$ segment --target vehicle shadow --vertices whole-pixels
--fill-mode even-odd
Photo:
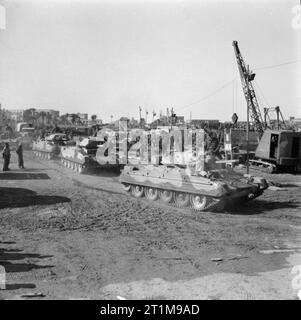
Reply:
[[[50,179],[50,178],[47,174],[43,173],[24,172],[12,172],[8,171],[10,172],[0,172],[0,180],[33,180]]]
[[[36,285],[29,283],[21,283],[19,284],[6,284],[6,290],[10,290],[25,289],[32,289],[36,288]]]
[[[255,200],[241,204],[236,204],[235,206],[224,209],[224,212],[230,214],[254,215],[265,213],[269,211],[272,211],[276,209],[295,209],[300,208],[301,205],[300,202],[282,201],[270,201],[259,199],[255,199]]]
[[[52,265],[40,265],[33,263],[13,263],[6,261],[1,261],[0,259],[0,265],[2,265],[5,269],[6,272],[25,272],[30,271],[36,269],[41,269],[51,268],[55,267]]]
[[[36,259],[34,260],[40,259],[51,258],[53,255],[42,255],[34,253],[23,253],[22,250],[16,249],[6,249],[0,248],[0,266],[4,267],[5,273],[7,274],[6,277],[7,282],[10,282],[10,277],[7,273],[12,273],[27,272],[36,269],[40,269],[53,268],[53,265],[41,265],[30,262],[26,262],[30,259]],[[29,289],[36,288],[36,285],[31,283],[7,283],[5,287],[6,290],[15,290],[25,288]],[[25,260],[25,262],[19,263],[14,263],[15,260]]]
[[[55,196],[39,195],[34,191],[28,189],[20,188],[14,188],[0,187],[0,209],[9,208],[14,208],[31,206],[40,205],[50,205],[60,203],[71,202],[70,198],[65,197],[61,196]]]
[[[120,176],[120,169],[121,168],[112,166],[113,167],[103,167],[91,168],[87,169],[85,173],[83,174],[90,175],[105,177],[116,177]]]

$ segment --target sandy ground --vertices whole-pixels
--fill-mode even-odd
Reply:
[[[285,187],[267,190],[260,198],[223,213],[196,213],[186,209],[179,209],[158,203],[133,198],[121,190],[117,173],[101,171],[91,175],[80,175],[63,167],[59,161],[50,161],[34,158],[31,152],[25,152],[25,170],[16,169],[16,159],[14,154],[10,173],[0,172],[0,263],[6,270],[6,290],[0,290],[0,299],[28,299],[21,295],[41,293],[44,297],[32,297],[38,299],[115,299],[119,296],[128,299],[297,299],[297,291],[292,284],[293,279],[292,268],[301,264],[301,202],[301,175],[284,174],[267,176],[268,180],[280,183]]]

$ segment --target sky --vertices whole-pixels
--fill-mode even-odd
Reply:
[[[142,117],[149,110],[149,121],[153,110],[158,114],[172,108],[176,114],[195,119],[217,119],[229,122],[234,111],[241,121],[246,119],[246,107],[233,50],[232,41],[237,40],[244,60],[256,74],[254,84],[262,113],[264,107],[274,107],[279,105],[285,118],[292,116],[301,117],[301,62],[280,65],[301,59],[301,29],[293,27],[292,22],[296,15],[293,11],[299,0],[253,0],[235,1],[199,0],[173,1],[146,0],[142,1],[100,0],[42,0],[0,0],[0,4],[6,8],[6,29],[0,31],[0,103],[5,109],[42,108],[51,108],[59,110],[63,113],[83,112],[96,115],[105,121],[123,116],[139,118],[139,106],[143,108]]]

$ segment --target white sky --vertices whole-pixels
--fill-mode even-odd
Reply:
[[[0,4],[6,6],[6,30],[0,30],[0,102],[4,108],[58,108],[62,113],[81,112],[94,113],[107,122],[112,114],[115,120],[121,116],[138,117],[138,106],[158,113],[172,107],[178,115],[184,115],[187,119],[191,110],[193,118],[229,120],[234,110],[242,121],[246,116],[246,103],[243,96],[240,81],[229,85],[200,102],[187,106],[206,97],[233,79],[233,75],[238,76],[237,65],[232,63],[234,55],[232,41],[237,40],[244,59],[253,69],[301,59],[300,30],[294,29],[291,24],[294,15],[291,9],[300,2],[295,0],[194,1],[85,1],[50,0],[36,1],[23,0],[11,1],[0,0]],[[279,105],[285,117],[294,116],[301,117],[301,88],[300,62],[276,68],[257,71],[256,79],[269,106]],[[261,93],[257,91],[262,108],[267,106]]]

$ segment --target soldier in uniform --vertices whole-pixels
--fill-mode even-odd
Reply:
[[[18,162],[19,168],[25,169],[24,168],[23,152],[23,147],[21,142],[16,150],[16,152],[18,156]]]
[[[2,155],[4,160],[3,167],[3,171],[7,171],[11,170],[9,168],[10,159],[11,155],[9,145],[9,143],[5,143],[5,146],[2,152]]]

